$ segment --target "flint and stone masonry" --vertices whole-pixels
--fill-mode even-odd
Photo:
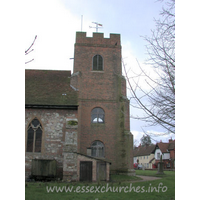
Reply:
[[[49,110],[45,109],[26,109],[25,116],[25,123],[26,131],[29,124],[35,117],[39,120],[41,124],[43,129],[42,136],[42,147],[40,153],[26,152],[25,156],[25,160],[26,178],[31,174],[31,163],[32,159],[55,159],[57,162],[57,174],[59,178],[63,179],[63,169],[66,173],[66,160],[69,166],[68,170],[72,175],[74,172],[73,168],[76,168],[76,156],[71,154],[77,151],[77,126],[72,126],[67,123],[70,121],[77,121],[77,112],[69,110],[66,111],[53,109]],[[26,132],[26,142],[27,140],[27,130]],[[75,172],[76,175],[76,169]]]

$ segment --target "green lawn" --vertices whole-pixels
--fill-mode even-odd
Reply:
[[[121,175],[111,175],[111,182],[119,182],[117,183],[124,181],[131,181],[132,180],[133,181],[142,180],[142,179],[136,176]]]
[[[156,172],[157,174],[157,170],[136,170],[136,175],[143,175],[150,176],[163,177],[168,176],[175,175],[175,172],[173,171],[164,171],[164,175],[157,175]]]
[[[77,199],[85,199],[104,200],[110,199],[117,200],[121,199],[126,200],[134,199],[139,200],[148,199],[157,200],[170,200],[175,199],[175,172],[171,171],[166,171],[164,176],[159,180],[150,181],[142,182],[135,182],[137,179],[135,176],[132,180],[135,181],[131,183],[131,178],[123,175],[118,175],[112,176],[113,182],[105,183],[106,182],[96,183],[68,183],[48,182],[44,183],[40,182],[32,182],[26,183],[25,191],[26,199],[29,200],[38,200]],[[154,176],[156,173],[156,171],[141,170],[137,170],[135,175],[143,175]],[[158,193],[158,185],[160,188]],[[51,188],[52,191],[50,191],[50,186]],[[72,190],[71,192],[68,190]]]

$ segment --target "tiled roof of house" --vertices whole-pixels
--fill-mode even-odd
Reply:
[[[153,145],[140,146],[134,149],[133,152],[133,157],[140,156],[150,155],[151,153],[155,153],[154,152],[156,145],[155,145],[151,144]]]
[[[157,143],[158,146],[162,153],[167,153],[168,151],[168,149],[169,143],[165,143],[159,142],[161,143]]]
[[[25,104],[28,105],[50,105],[55,106],[64,105],[62,106],[71,105],[77,105],[77,92],[73,90],[70,86],[70,81],[71,71],[46,70],[25,70]]]
[[[171,150],[175,148],[175,141],[171,141],[168,143],[162,143],[164,142],[157,143],[157,145],[161,151],[162,153],[166,153],[170,151],[168,150]]]

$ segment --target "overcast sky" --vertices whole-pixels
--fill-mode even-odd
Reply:
[[[161,9],[164,4],[156,1],[156,0],[78,0],[35,0],[33,1],[26,1],[25,12],[26,17],[25,22],[26,26],[25,31],[25,50],[29,47],[36,34],[37,36],[34,47],[34,51],[25,57],[25,61],[29,61],[34,57],[34,61],[25,65],[25,69],[41,69],[64,70],[73,70],[73,60],[69,60],[74,57],[74,47],[76,31],[81,31],[81,16],[83,16],[82,31],[87,32],[87,36],[92,36],[92,32],[96,32],[94,28],[88,28],[95,25],[91,22],[98,22],[103,24],[103,28],[98,31],[103,32],[105,37],[109,37],[109,33],[117,33],[121,34],[122,56],[127,66],[132,68],[132,70],[137,70],[137,65],[136,58],[142,66],[147,57],[145,49],[146,42],[144,40],[141,36],[151,36],[151,29],[155,28],[154,18],[158,20]],[[138,121],[131,119],[131,131],[138,142],[143,135],[141,127],[145,125]],[[158,127],[157,128],[149,127],[144,130],[156,133],[160,133],[165,131]],[[155,140],[166,142],[172,136],[168,136],[162,137],[154,137]],[[135,115],[131,108],[131,115]]]

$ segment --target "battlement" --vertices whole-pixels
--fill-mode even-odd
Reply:
[[[76,45],[91,46],[100,46],[104,45],[103,46],[119,48],[119,47],[121,48],[120,34],[110,34],[110,38],[104,38],[104,33],[93,33],[93,37],[86,37],[86,32],[76,32]]]

